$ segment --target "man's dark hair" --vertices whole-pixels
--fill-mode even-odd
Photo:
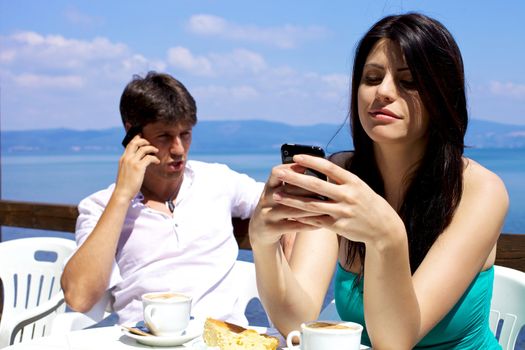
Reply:
[[[132,81],[127,84],[122,94],[120,102],[120,110],[122,121],[125,125],[126,122],[134,126],[142,127],[146,124],[159,121],[169,123],[178,122],[189,123],[194,126],[197,122],[196,109],[195,101],[183,84],[168,74],[150,71],[144,78],[138,75],[134,75]]]

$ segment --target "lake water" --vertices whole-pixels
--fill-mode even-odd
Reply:
[[[76,204],[84,197],[107,186],[115,180],[119,155],[68,155],[66,156],[2,156],[2,198],[6,199],[55,203]],[[502,232],[525,234],[525,149],[468,149],[465,154],[499,175],[505,183],[510,197],[510,209]],[[259,181],[265,181],[272,166],[280,162],[280,154],[238,154],[210,155],[194,154],[190,158],[204,161],[225,163],[233,169],[247,174]],[[33,236],[40,233],[29,230],[5,227],[2,231],[2,240]],[[249,308],[248,317],[253,324],[266,324],[261,306],[257,304]],[[241,251],[239,259],[253,261],[251,251]],[[72,238],[71,234],[44,232],[45,235]],[[333,298],[333,292],[330,287],[325,302]]]
[[[115,180],[119,155],[69,155],[67,156],[2,156],[2,198],[6,199],[75,204],[88,195],[107,186]],[[465,154],[499,175],[505,183],[510,197],[510,207],[503,231],[509,233],[525,233],[525,149],[468,149]],[[194,154],[189,158],[210,162],[219,162],[227,164],[234,170],[245,173],[259,181],[265,181],[272,166],[280,162],[280,154],[244,154],[204,155]],[[7,228],[5,239],[10,239]]]

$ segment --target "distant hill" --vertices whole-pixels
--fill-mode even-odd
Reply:
[[[225,153],[266,153],[277,152],[283,142],[321,145],[326,148],[328,153],[352,148],[352,144],[348,124],[343,126],[334,124],[321,124],[306,126],[296,126],[283,123],[254,120],[246,121],[200,121],[194,131],[192,153],[210,154]],[[100,130],[88,130],[82,131],[67,129],[32,130],[22,131],[2,131],[1,140],[1,151],[3,155],[42,154],[119,153],[123,150],[120,142],[124,134],[123,129],[119,127]],[[466,139],[466,145],[477,148],[525,148],[525,126],[504,124],[472,119],[470,123]]]

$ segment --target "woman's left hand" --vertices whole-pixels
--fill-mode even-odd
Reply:
[[[302,223],[330,230],[350,240],[367,243],[380,240],[394,230],[404,230],[404,225],[400,217],[388,202],[382,197],[376,193],[363,181],[357,176],[326,159],[305,155],[296,155],[293,161],[303,167],[317,170],[327,175],[330,181],[324,181],[314,177],[296,172],[291,169],[282,171],[279,180],[317,194],[327,197],[327,201],[309,196],[301,196],[282,191],[274,193],[274,200],[283,205],[299,209],[307,212],[320,214],[315,216],[292,218]]]

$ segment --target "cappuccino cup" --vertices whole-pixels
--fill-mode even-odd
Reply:
[[[142,295],[143,312],[144,316],[144,322],[152,334],[159,336],[177,336],[182,334],[189,324],[191,311],[191,304],[192,300],[191,296],[179,293],[171,292],[153,292]]]
[[[331,350],[335,349],[342,350],[360,350],[361,335],[363,328],[360,324],[352,322],[320,321],[313,321],[301,324],[301,330],[295,330],[289,333],[286,339],[287,346],[289,350]],[[293,346],[293,339],[299,339],[299,345]]]

